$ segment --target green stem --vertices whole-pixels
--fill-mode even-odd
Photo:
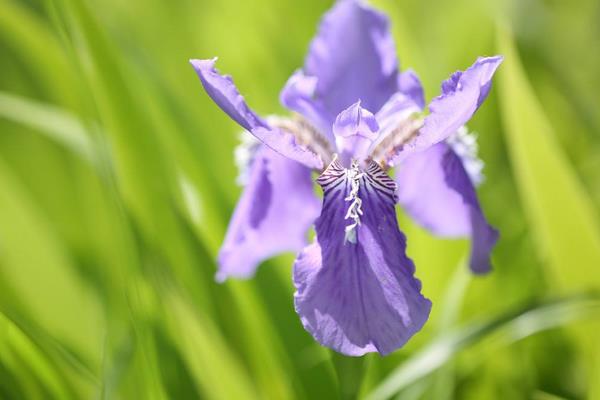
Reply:
[[[331,359],[337,375],[339,388],[340,398],[343,400],[349,400],[358,398],[359,393],[367,365],[365,357],[348,357],[331,351]]]

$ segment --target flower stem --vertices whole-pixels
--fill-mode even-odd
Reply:
[[[366,368],[366,359],[363,357],[348,357],[331,351],[331,358],[337,375],[339,388],[340,398],[343,400],[357,399],[358,397]]]

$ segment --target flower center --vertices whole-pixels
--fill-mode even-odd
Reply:
[[[364,174],[360,170],[357,160],[353,159],[350,169],[346,169],[346,179],[349,181],[351,189],[349,194],[344,200],[351,203],[345,216],[345,220],[351,220],[350,224],[345,227],[345,242],[349,242],[354,244],[357,242],[356,233],[357,226],[360,226],[360,216],[363,215],[362,206],[362,201],[359,196],[358,193],[360,185],[360,180]]]

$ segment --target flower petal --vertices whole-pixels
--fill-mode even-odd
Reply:
[[[424,90],[420,81],[418,77],[415,72],[409,69],[399,74],[398,79],[398,91],[404,94],[410,98],[420,109],[424,109],[425,105]]]
[[[424,123],[418,134],[402,146],[392,153],[388,161],[388,165],[396,165],[410,154],[415,152],[424,150],[433,145],[442,141],[455,132],[470,119],[488,95],[491,85],[491,78],[503,59],[500,55],[494,57],[478,58],[476,62],[464,72],[458,71],[442,84],[442,95],[433,100],[429,106],[430,114],[425,118]]]
[[[337,117],[333,126],[333,130],[335,137],[337,150],[341,153],[342,163],[344,165],[349,166],[352,158],[362,160],[366,158],[369,148],[378,135],[379,131],[379,126],[375,117],[371,112],[361,107],[361,102],[358,101],[340,113]]]
[[[280,95],[280,102],[287,108],[298,113],[303,116],[314,125],[323,136],[334,146],[335,142],[332,131],[332,125],[328,114],[321,103],[314,99],[317,82],[317,77],[307,76],[301,71],[296,71],[288,80]]]
[[[409,137],[413,134],[414,130],[420,128],[420,122],[415,118],[415,114],[421,112],[424,106],[424,91],[419,79],[414,72],[408,70],[398,75],[398,87],[399,91],[392,95],[376,114],[376,119],[380,128],[380,132],[378,138],[372,143],[369,153],[374,161],[383,163],[387,162],[387,153],[393,152],[395,146],[400,145]]]
[[[331,123],[339,113],[358,100],[362,100],[364,107],[374,112],[378,111],[388,98],[397,91],[397,77],[398,63],[395,53],[395,46],[389,28],[389,22],[386,16],[358,0],[341,0],[323,17],[318,33],[311,44],[304,68],[305,73],[318,79],[315,95],[323,104],[329,115]]]
[[[380,127],[381,134],[378,141],[384,139],[386,135],[398,128],[410,115],[421,111],[421,107],[415,101],[411,96],[401,92],[397,92],[386,102],[376,115],[377,121]]]
[[[310,170],[298,163],[285,158],[263,145],[258,151],[252,163],[248,182],[237,205],[230,223],[226,237],[218,256],[219,270],[216,277],[219,282],[230,276],[245,278],[253,275],[260,262],[279,253],[290,251],[299,251],[307,244],[306,233],[318,215],[320,207],[319,200],[314,193]]]
[[[422,152],[413,154],[400,164],[396,172],[398,200],[408,214],[418,223],[436,235],[447,237],[455,237],[472,236],[470,264],[471,270],[477,273],[484,273],[490,270],[490,253],[498,238],[498,232],[487,223],[479,204],[474,187],[460,159],[446,143],[439,143]]]
[[[394,149],[401,147],[421,126],[421,121],[414,115],[421,111],[421,107],[412,96],[406,94],[401,92],[397,92],[386,102],[376,115],[376,119],[380,128],[379,137],[372,143],[368,152],[371,158],[382,165],[387,163],[389,154],[393,154]]]
[[[360,178],[359,195],[362,199],[362,210],[361,223],[357,228],[357,241],[353,243],[345,240],[345,228],[348,203],[344,200],[351,190],[351,184],[346,170],[335,160],[317,180],[324,190],[324,201],[321,215],[316,222],[317,241],[303,250],[294,264],[294,281],[296,286],[295,307],[305,328],[322,344],[346,355],[357,356],[376,351],[382,354],[387,354],[401,347],[421,328],[428,318],[431,303],[420,294],[421,284],[414,276],[414,264],[405,254],[406,238],[398,229],[395,212],[394,182],[372,161],[367,170]]]
[[[214,67],[216,59],[210,60],[194,60],[190,61],[197,73],[207,93],[220,108],[239,124],[272,149],[284,156],[305,165],[310,168],[323,169],[323,161],[316,153],[298,144],[293,135],[276,128],[271,127],[248,107],[243,97],[238,91],[230,77],[221,75]]]

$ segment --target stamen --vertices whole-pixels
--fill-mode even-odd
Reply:
[[[307,120],[298,114],[294,114],[292,118],[273,116],[268,117],[267,121],[271,126],[276,127],[294,136],[298,144],[305,146],[321,157],[326,166],[332,161],[334,152],[331,144],[325,136]]]
[[[413,111],[408,113],[404,116],[395,121],[395,127],[392,128],[388,127],[385,133],[381,135],[379,140],[374,145],[371,151],[371,157],[374,161],[382,166],[384,170],[388,170],[387,160],[391,155],[396,153],[403,146],[415,137],[418,133],[423,124],[423,118]]]
[[[345,227],[345,242],[349,242],[354,244],[357,242],[356,233],[356,229],[360,224],[360,216],[363,215],[362,206],[362,201],[358,195],[360,184],[360,180],[364,175],[364,173],[360,172],[359,165],[356,160],[352,160],[351,168],[346,170],[346,178],[350,181],[351,189],[349,194],[344,200],[347,202],[351,202],[344,219],[351,219],[353,222]]]
[[[479,158],[478,153],[477,134],[474,132],[469,132],[468,128],[464,125],[452,135],[445,140],[461,160],[464,167],[473,185],[478,186],[483,182],[484,178],[483,172],[484,162]]]
[[[248,183],[250,171],[250,167],[260,146],[261,142],[247,131],[242,131],[239,135],[240,143],[234,150],[234,157],[235,163],[238,169],[238,175],[235,182],[240,186],[244,186]]]
[[[324,135],[320,132],[305,119],[297,114],[292,118],[282,117],[275,115],[271,115],[266,117],[267,122],[270,126],[278,128],[291,135],[293,135],[298,144],[305,146],[320,156],[324,163],[328,165],[333,157],[333,152],[332,147]],[[242,131],[239,136],[240,140],[240,144],[235,148],[234,153],[235,164],[238,168],[238,175],[236,181],[238,185],[245,186],[249,179],[250,168],[258,150],[262,143],[248,131]]]

